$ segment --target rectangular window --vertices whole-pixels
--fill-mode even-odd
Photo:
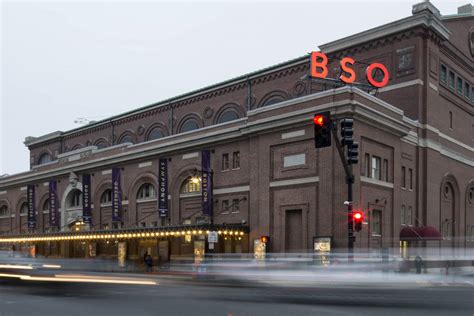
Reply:
[[[379,210],[372,210],[372,235],[381,235],[382,233],[382,212]]]
[[[230,170],[229,169],[229,155],[230,154],[226,153],[222,155],[222,171]]]
[[[220,213],[224,214],[228,214],[229,212],[229,200],[223,200],[222,203],[222,212]]]
[[[408,173],[409,184],[409,189],[412,190],[413,188],[413,171],[410,167],[409,170],[409,175]]]
[[[449,87],[450,89],[454,90],[455,86],[455,76],[454,72],[450,71],[449,72],[449,79],[448,77],[449,83],[448,81]]]
[[[301,165],[305,165],[305,159],[306,155],[304,152],[303,154],[299,154],[293,155],[284,156],[283,167],[291,167]]]
[[[403,205],[402,204],[401,209],[400,215],[401,225],[405,225],[406,223],[406,215],[405,211],[406,213],[405,205]]]
[[[471,103],[474,103],[474,87],[471,87]]]
[[[103,224],[103,228],[104,230],[108,230],[109,228],[109,224]]]
[[[370,156],[367,152],[365,155],[365,175],[366,177],[370,177]]]
[[[239,199],[233,199],[232,209],[232,213],[238,213],[240,212]]]
[[[158,227],[158,222],[156,221],[152,221],[152,226],[154,227]]]
[[[386,159],[384,159],[383,169],[384,173],[384,180],[387,182],[389,182],[389,178],[388,165],[388,160]]]
[[[461,95],[463,95],[463,82],[462,78],[458,77],[457,78],[457,93]]]
[[[447,70],[446,66],[442,65],[441,64],[440,78],[441,82],[446,84],[447,82]]]
[[[238,150],[237,152],[233,152],[233,169],[239,169],[240,167],[240,153]]]
[[[381,158],[373,156],[372,159],[372,170],[371,168],[372,179],[382,180],[381,179]]]
[[[406,178],[405,169],[407,169],[403,166],[402,165],[401,172],[401,186],[402,188],[406,188]]]
[[[412,208],[413,207],[409,206],[407,211],[406,218],[406,224],[411,226],[412,224]]]
[[[413,64],[413,53],[411,52],[407,52],[409,53],[400,54],[399,57],[399,67],[397,67],[401,70],[410,68]]]
[[[113,223],[112,224],[112,229],[119,229],[122,228],[118,225],[121,223],[115,222]]]
[[[450,129],[453,129],[453,115],[452,111],[449,111],[449,123]]]
[[[140,226],[144,228],[145,226],[146,228],[146,222],[142,222],[141,221]]]
[[[471,90],[469,85],[466,81],[464,87],[464,95],[466,99],[470,100],[470,90]]]

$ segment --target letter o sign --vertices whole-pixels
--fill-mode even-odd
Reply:
[[[370,84],[375,87],[380,88],[384,87],[388,83],[389,77],[389,73],[387,69],[383,64],[379,63],[374,63],[370,65],[369,65],[366,70],[366,77]],[[375,69],[380,69],[383,73],[383,78],[381,82],[376,81],[373,77],[373,73]]]

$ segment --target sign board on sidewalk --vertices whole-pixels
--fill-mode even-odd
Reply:
[[[210,231],[208,235],[208,242],[211,243],[217,243],[218,241],[218,232],[216,231]]]

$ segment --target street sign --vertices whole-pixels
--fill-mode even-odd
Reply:
[[[217,243],[218,241],[218,232],[216,231],[210,231],[208,235],[208,242],[211,243]]]

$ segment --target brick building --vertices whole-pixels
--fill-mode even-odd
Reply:
[[[315,112],[330,111],[333,119],[354,118],[355,139],[359,144],[359,163],[354,166],[354,207],[364,212],[366,222],[356,236],[355,248],[364,251],[385,247],[436,246],[462,248],[474,246],[474,16],[472,4],[460,7],[456,15],[444,16],[428,1],[413,6],[413,14],[409,17],[320,46],[321,51],[329,56],[329,77],[336,78],[340,75],[339,59],[349,55],[357,61],[356,74],[361,82],[367,63],[380,62],[390,71],[389,85],[377,90],[363,90],[333,81],[315,80],[310,77],[310,61],[307,55],[217,84],[68,131],[27,138],[24,143],[30,150],[31,171],[0,178],[0,240],[3,246],[32,247],[42,254],[70,257],[97,256],[117,256],[122,244],[129,259],[140,258],[145,248],[161,259],[188,257],[208,250],[207,234],[210,229],[219,231],[219,240],[214,251],[234,253],[254,252],[260,245],[258,241],[262,235],[270,236],[267,252],[313,252],[314,241],[321,237],[329,237],[333,248],[347,248],[347,214],[344,204],[347,194],[344,171],[335,146],[321,149],[314,149],[312,118]],[[213,216],[203,215],[201,186],[202,150],[210,150],[213,175]],[[167,160],[169,216],[159,217],[157,200],[159,160]],[[120,170],[122,191],[122,217],[120,221],[112,221],[112,171],[115,167]],[[91,225],[83,225],[83,174],[91,174]],[[57,182],[59,221],[54,228],[50,220],[49,181]],[[34,186],[35,228],[28,228],[27,186]],[[441,233],[442,241],[427,241],[426,227]]]

